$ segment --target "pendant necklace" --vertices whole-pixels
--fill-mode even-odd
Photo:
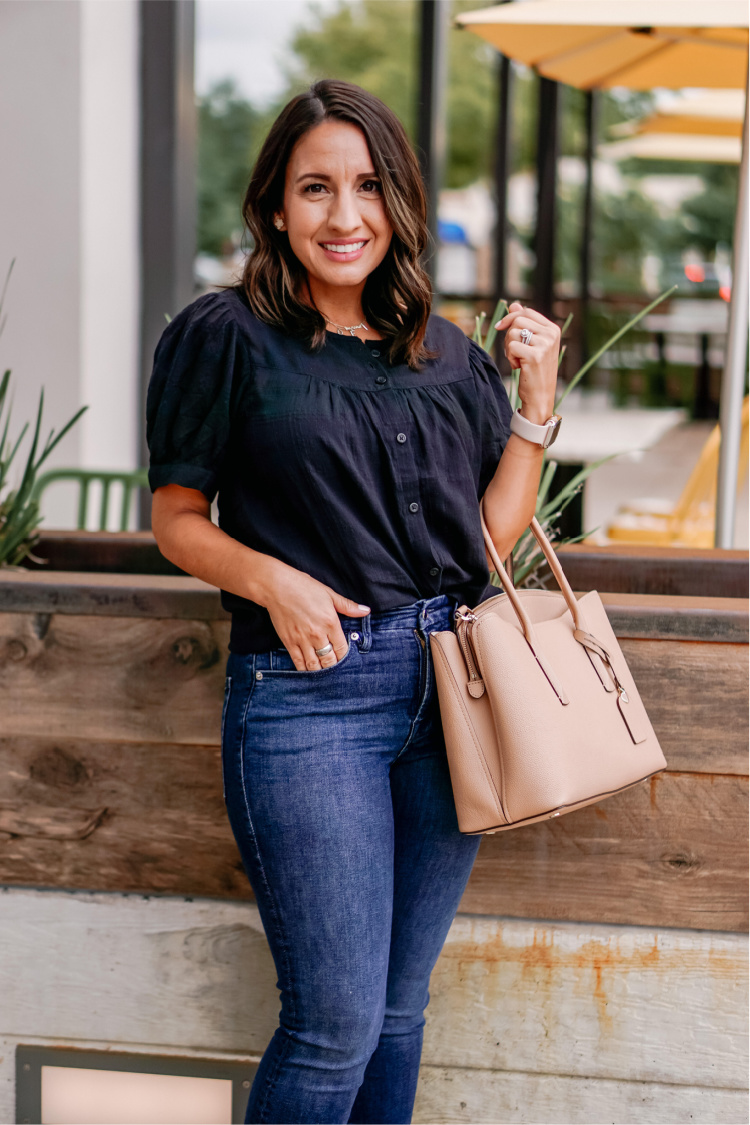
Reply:
[[[364,322],[351,326],[341,326],[325,317],[327,323],[331,325],[337,329],[337,334],[342,335],[348,332],[351,336],[355,336],[356,330],[362,328],[369,331],[367,324]]]

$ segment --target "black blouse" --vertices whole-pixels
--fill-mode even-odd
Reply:
[[[387,362],[383,342],[329,333],[320,352],[256,319],[240,289],[231,289],[199,297],[171,321],[157,345],[146,410],[150,490],[172,483],[201,491],[211,502],[218,491],[219,526],[231,537],[307,573],[353,600],[381,611],[447,592],[472,606],[492,594],[477,505],[493,475],[508,438],[512,408],[498,372],[490,357],[448,320],[432,315],[425,343],[439,354],[419,372]],[[222,604],[232,615],[230,651],[244,654],[282,647],[266,608],[222,589]]]

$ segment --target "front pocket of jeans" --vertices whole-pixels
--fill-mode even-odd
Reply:
[[[263,669],[263,678],[268,677],[325,678],[338,671],[350,662],[354,653],[359,651],[356,643],[350,639],[346,653],[336,664],[313,670],[298,670],[294,665],[292,658],[286,649],[278,649],[273,651],[273,660],[275,664],[288,664],[288,667],[275,667],[271,669]]]

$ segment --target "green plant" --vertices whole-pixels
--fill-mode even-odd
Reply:
[[[42,387],[40,395],[34,434],[19,486],[3,495],[9,484],[8,478],[12,462],[29,427],[28,422],[24,425],[17,439],[12,443],[8,436],[10,424],[10,405],[8,405],[0,444],[0,568],[18,566],[27,556],[38,562],[45,562],[31,554],[39,538],[38,527],[42,521],[38,501],[32,498],[32,492],[40,466],[88,407],[82,406],[57,435],[51,431],[40,453],[37,457],[43,409],[44,391]],[[0,426],[6,409],[11,372],[7,369],[0,380]],[[12,267],[12,263],[0,299],[0,317]]]
[[[589,475],[602,464],[616,456],[614,454],[584,466],[554,497],[548,498],[558,463],[545,451],[535,513],[536,518],[549,538],[556,546],[579,541],[592,534],[597,528],[583,532],[579,537],[556,538],[554,522],[583,486]],[[546,561],[531,531],[526,529],[510,553],[515,584],[523,586],[545,586],[545,579],[540,573]],[[674,292],[677,286],[672,286],[634,316],[608,339],[573,376],[553,407],[556,413],[566,397],[598,360],[644,317]],[[483,332],[485,313],[475,317],[474,341],[491,354],[497,333],[494,324],[508,312],[508,303],[503,299],[499,299],[486,332]],[[514,410],[518,405],[519,372],[513,372],[509,394],[510,403]],[[563,325],[562,334],[563,339],[573,319],[572,313]],[[494,571],[491,577],[492,585],[502,585]],[[566,348],[563,344],[558,363],[562,361]]]

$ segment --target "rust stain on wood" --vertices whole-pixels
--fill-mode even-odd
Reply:
[[[569,942],[557,943],[554,929],[548,925],[536,925],[529,943],[506,942],[502,931],[483,941],[448,941],[440,959],[457,962],[459,973],[467,971],[470,965],[481,963],[490,976],[515,964],[527,985],[531,982],[544,994],[555,995],[573,977],[589,990],[595,1001],[601,1035],[613,1032],[613,1018],[609,995],[615,981],[630,974],[648,972],[678,979],[697,974],[737,981],[737,959],[721,950],[690,948],[660,948],[658,933],[653,935],[651,945],[638,948],[628,936],[622,941],[616,933],[604,939],[589,938],[571,948]]]

